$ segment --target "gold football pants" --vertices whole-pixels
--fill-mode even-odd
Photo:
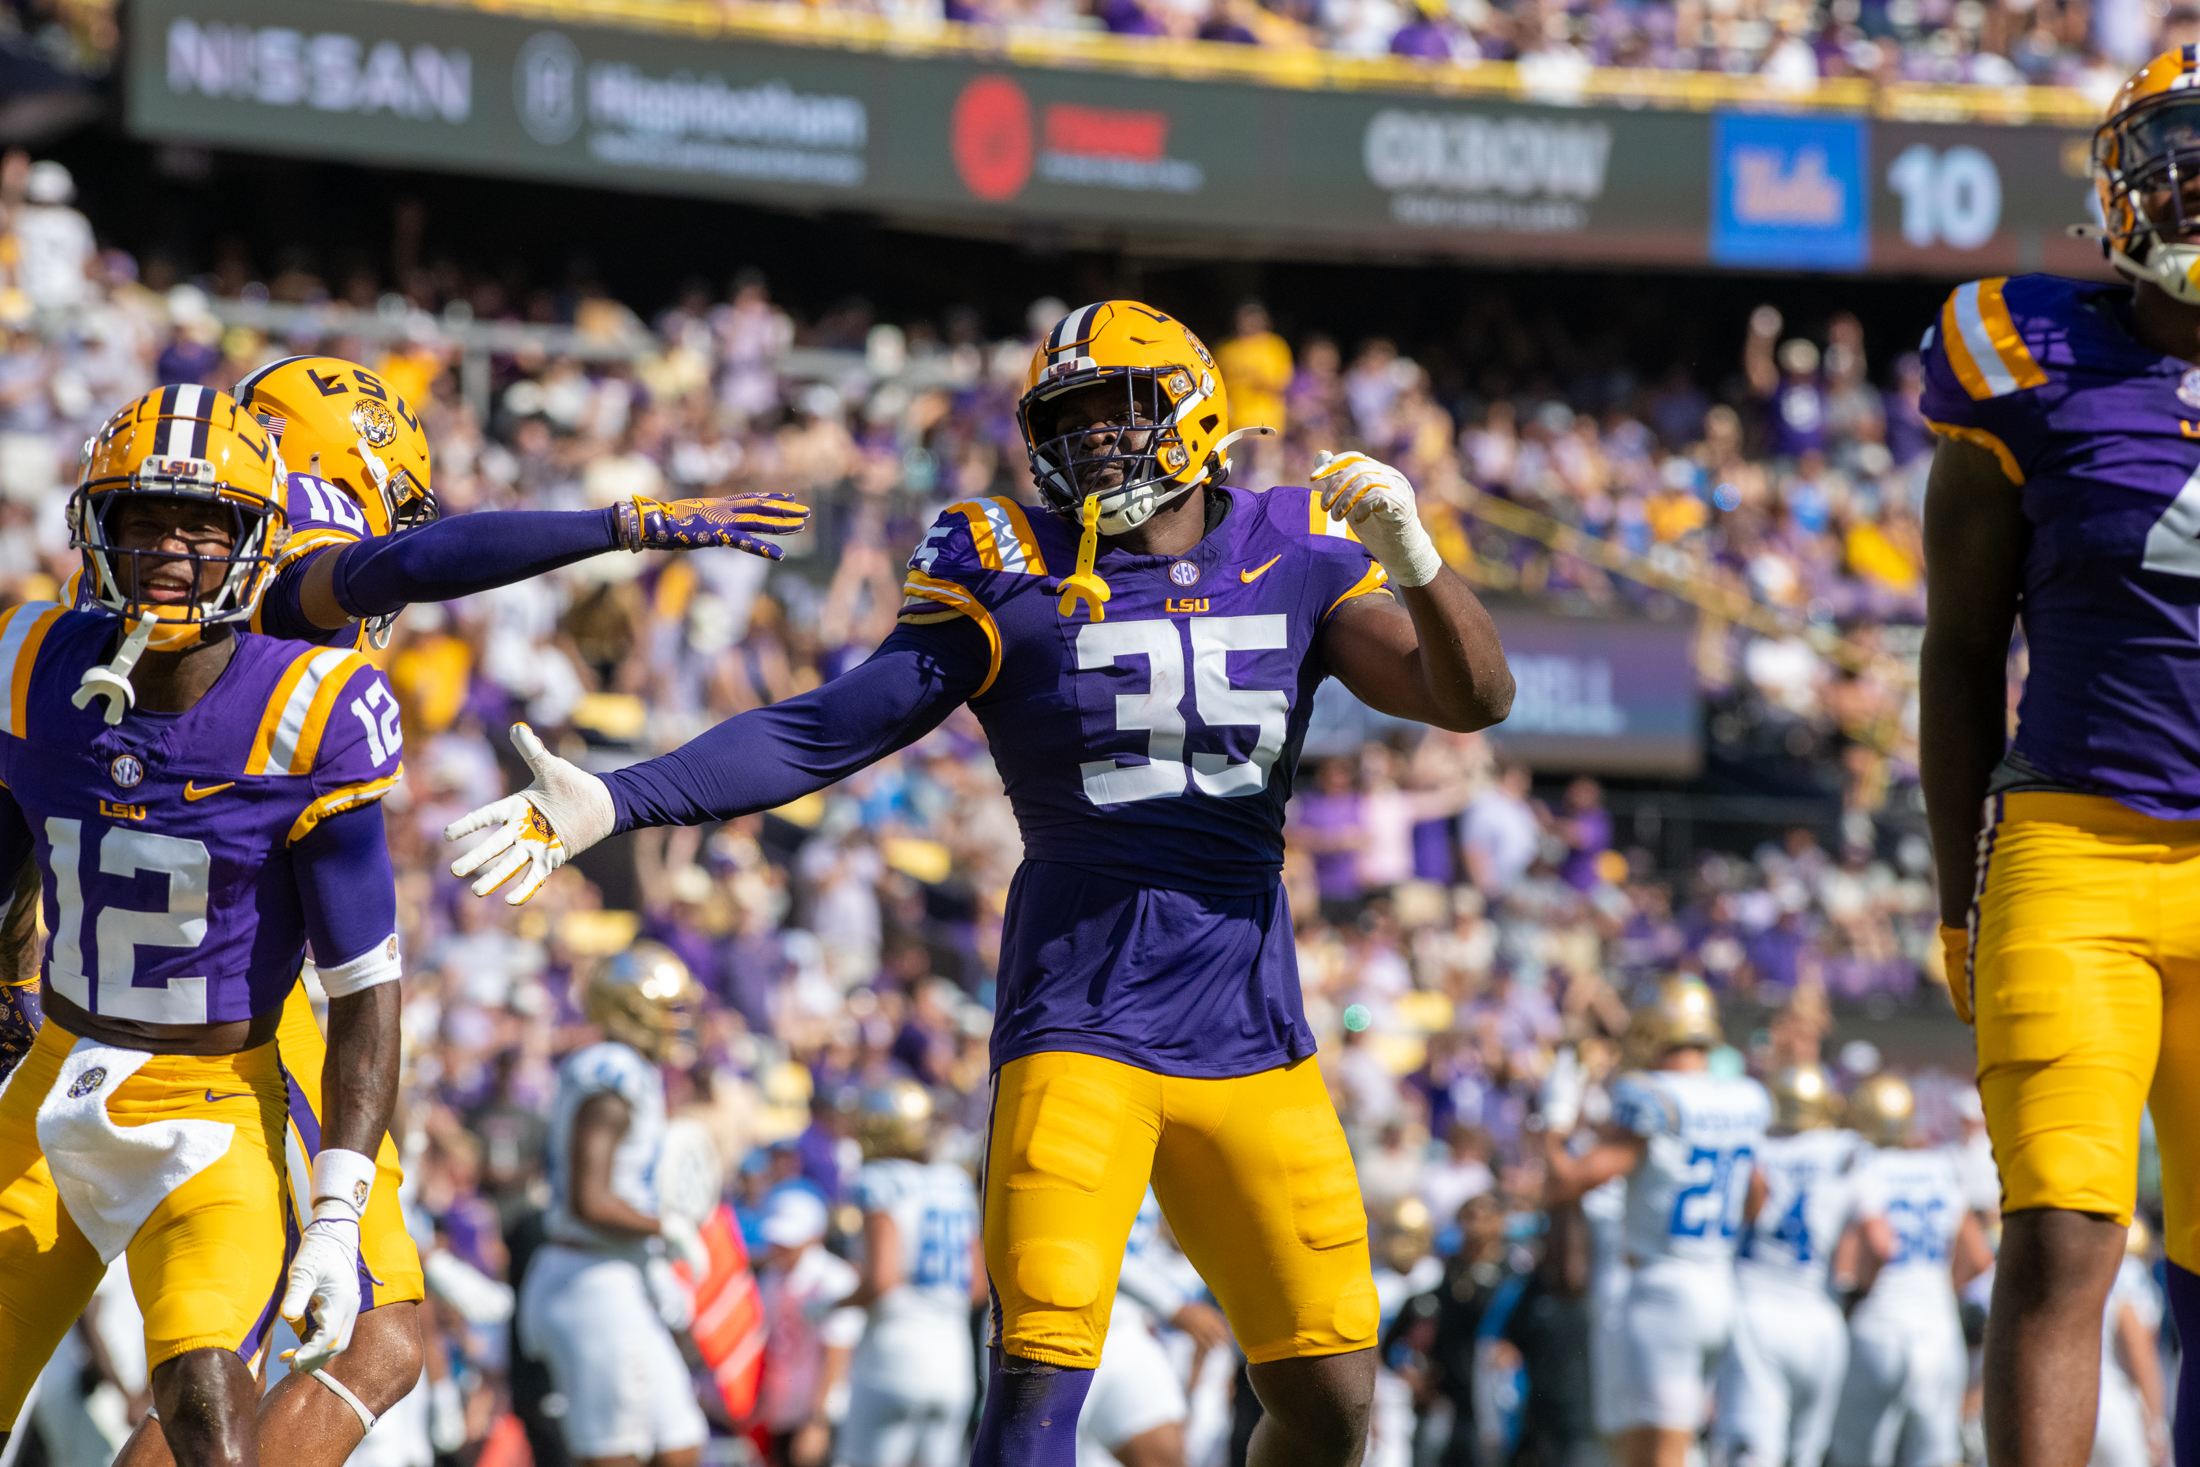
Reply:
[[[1255,1363],[1346,1352],[1374,1345],[1378,1321],[1363,1207],[1348,1145],[1315,1061],[1225,1080],[1171,1077],[1080,1053],[1046,1052],[1011,1061],[997,1074],[985,1179],[985,1252],[994,1295],[994,1335],[1010,1355],[1088,1370],[1099,1363],[1124,1248],[1150,1180],[1177,1242],[1211,1288],[1249,1359]]]

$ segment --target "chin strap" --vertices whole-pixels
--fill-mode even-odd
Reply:
[[[2178,300],[2192,299],[2180,290],[2190,291],[2193,283],[2181,272],[2163,269],[2135,258],[2116,245],[2113,236],[2102,226],[2089,223],[2068,225],[2066,231],[2068,237],[2100,243],[2111,265],[2117,272],[2133,282],[2151,284]]]
[[[129,677],[156,628],[156,618],[148,616],[140,619],[125,638],[113,660],[105,666],[95,666],[84,673],[72,698],[73,705],[83,709],[95,698],[106,699],[102,717],[109,726],[116,726],[134,705],[134,692]]]
[[[1082,528],[1074,574],[1064,580],[1058,606],[1058,614],[1066,618],[1073,615],[1073,603],[1082,599],[1089,608],[1091,621],[1097,623],[1105,620],[1104,604],[1113,595],[1105,580],[1094,571],[1094,564],[1098,547],[1099,495],[1086,496],[1081,512]]]

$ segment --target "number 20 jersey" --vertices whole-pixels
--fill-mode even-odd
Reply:
[[[238,633],[233,659],[194,707],[177,715],[134,710],[110,728],[96,699],[80,709],[71,701],[85,670],[108,659],[121,623],[111,616],[28,602],[0,614],[0,777],[30,826],[42,874],[46,988],[96,1014],[140,1022],[203,1024],[244,1019],[282,1006],[305,957],[307,925],[290,849],[325,817],[382,798],[402,776],[399,708],[381,674],[363,654]],[[344,957],[395,966],[394,936],[388,950]]]
[[[2027,783],[2107,796],[2142,814],[2175,821],[2200,817],[2200,367],[2149,350],[2130,331],[2131,288],[2032,275],[1970,282],[1953,292],[1925,339],[1922,413],[1937,432],[1986,448],[2018,491],[2032,537],[2023,573],[2023,626],[2030,662],[2011,769]]]
[[[1645,1155],[1627,1179],[1622,1234],[1624,1248],[1636,1267],[1671,1259],[1730,1268],[1744,1224],[1742,1215],[1757,1151],[1762,1145],[1771,1114],[1770,1097],[1757,1081],[1744,1077],[1725,1078],[1697,1072],[1631,1072],[1612,1087],[1612,1124],[1645,1139]]]
[[[1327,673],[1321,634],[1340,605],[1382,588],[1385,576],[1362,544],[1303,487],[1216,491],[1227,513],[1183,556],[1139,555],[1104,547],[1094,565],[1110,592],[1101,610],[1059,600],[1078,553],[1078,527],[1002,498],[964,502],[944,510],[910,557],[905,623],[969,617],[982,630],[988,663],[968,701],[984,728],[1023,836],[1025,861],[1009,894],[992,1054],[995,1066],[1043,1049],[1088,1052],[1161,1073],[1218,1078],[1255,1073],[1311,1055],[1281,874],[1284,811],[1316,688]]]

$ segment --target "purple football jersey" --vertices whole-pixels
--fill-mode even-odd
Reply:
[[[193,708],[177,715],[132,711],[110,728],[96,699],[83,709],[71,703],[84,671],[109,657],[119,624],[114,617],[31,603],[0,614],[0,735],[0,778],[20,807],[36,842],[48,939],[44,985],[91,1012],[141,1022],[192,1024],[237,1021],[281,1006],[305,956],[307,930],[289,850],[323,818],[383,796],[402,775],[397,700],[365,655],[240,633],[230,665]]]
[[[1301,1005],[1288,912],[1280,888],[1283,816],[1316,687],[1327,673],[1320,634],[1339,604],[1382,587],[1385,577],[1363,546],[1302,487],[1255,494],[1228,488],[1229,513],[1183,557],[1103,550],[1094,566],[1112,593],[1097,617],[1080,601],[1063,613],[1060,584],[1076,566],[1077,527],[1000,499],[965,502],[943,512],[911,557],[905,618],[966,614],[984,629],[992,663],[970,705],[982,723],[1024,837],[1026,863],[1011,892],[998,989],[993,1062],[1051,1048],[1089,1051],[1174,1075],[1243,1075],[1312,1053]]]
[[[2104,795],[2149,816],[2180,820],[2200,817],[2200,367],[2150,351],[2130,334],[2130,288],[2033,275],[1971,282],[1954,291],[1924,343],[1923,416],[1941,433],[1970,441],[1992,452],[2019,491],[2032,538],[2023,577],[2023,628],[2030,661],[2014,752],[2054,785]]]

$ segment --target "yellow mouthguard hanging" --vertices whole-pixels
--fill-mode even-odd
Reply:
[[[1079,544],[1075,573],[1063,581],[1057,613],[1066,618],[1073,615],[1073,602],[1082,599],[1089,608],[1091,621],[1097,623],[1105,620],[1104,604],[1113,594],[1106,581],[1093,570],[1098,538],[1099,496],[1087,495],[1082,508],[1082,533]]]

